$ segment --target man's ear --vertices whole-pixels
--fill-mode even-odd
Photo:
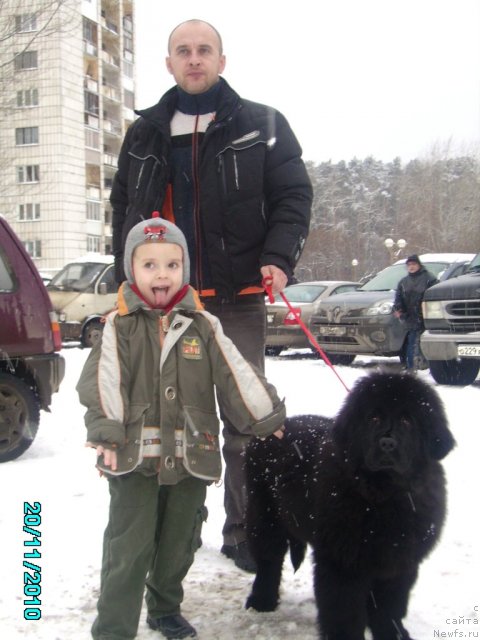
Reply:
[[[171,65],[170,58],[168,55],[165,60],[167,69],[169,72],[169,73],[173,75],[172,67]]]
[[[223,53],[220,58],[219,70],[219,74],[222,74],[225,68],[226,64],[226,57]]]

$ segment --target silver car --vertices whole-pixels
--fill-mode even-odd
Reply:
[[[282,350],[289,348],[311,348],[316,353],[295,317],[281,297],[277,295],[273,304],[266,303],[267,322],[266,355],[279,355]],[[310,320],[314,312],[318,311],[321,301],[331,295],[353,291],[360,287],[360,283],[348,281],[312,281],[292,285],[285,288],[283,293],[287,299],[300,314],[300,318],[310,330]]]
[[[403,363],[405,356],[407,330],[404,323],[393,315],[395,291],[400,279],[407,274],[405,258],[384,269],[355,292],[329,298],[315,313],[311,321],[311,331],[321,347],[326,353],[332,364],[350,364],[357,355],[399,357]],[[420,255],[421,263],[441,281],[461,275],[466,269],[475,254],[463,254],[441,253]]]

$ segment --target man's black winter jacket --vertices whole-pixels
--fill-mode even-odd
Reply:
[[[202,248],[207,251],[214,287],[221,298],[232,299],[237,292],[248,286],[261,284],[260,266],[271,264],[278,266],[290,277],[299,258],[308,233],[312,195],[312,187],[301,156],[301,149],[286,119],[277,111],[269,107],[240,98],[221,78],[216,119],[207,128],[199,151],[198,166],[198,182],[194,186],[199,205],[199,217],[202,227]],[[170,123],[177,103],[177,87],[173,87],[151,108],[137,112],[140,117],[130,126],[123,143],[111,195],[113,214],[113,250],[115,257],[117,281],[123,281],[123,250],[127,233],[141,219],[149,218],[154,210],[161,211],[170,177],[171,146]],[[202,282],[191,282],[198,289],[202,288]]]
[[[424,294],[427,289],[438,282],[435,276],[422,266],[417,272],[411,273],[401,279],[397,287],[395,297],[394,308],[399,311],[403,312],[406,325],[409,330],[423,330],[424,326],[421,306]]]

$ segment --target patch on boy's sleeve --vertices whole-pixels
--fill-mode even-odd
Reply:
[[[199,360],[203,358],[202,347],[200,340],[196,337],[192,337],[184,336],[182,339],[181,348],[181,352],[184,358],[188,359],[192,359]]]

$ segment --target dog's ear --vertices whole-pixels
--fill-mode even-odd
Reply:
[[[409,394],[414,401],[417,408],[416,414],[421,426],[424,439],[428,455],[435,460],[441,460],[452,450],[455,445],[455,440],[449,428],[446,414],[443,403],[438,393],[433,386],[422,380],[416,377],[405,376],[405,382],[407,386]]]
[[[443,405],[438,394],[434,389],[430,387],[426,391],[421,401],[423,409],[423,415],[425,422],[428,453],[434,460],[441,460],[452,450],[456,443],[448,425],[448,422]]]

